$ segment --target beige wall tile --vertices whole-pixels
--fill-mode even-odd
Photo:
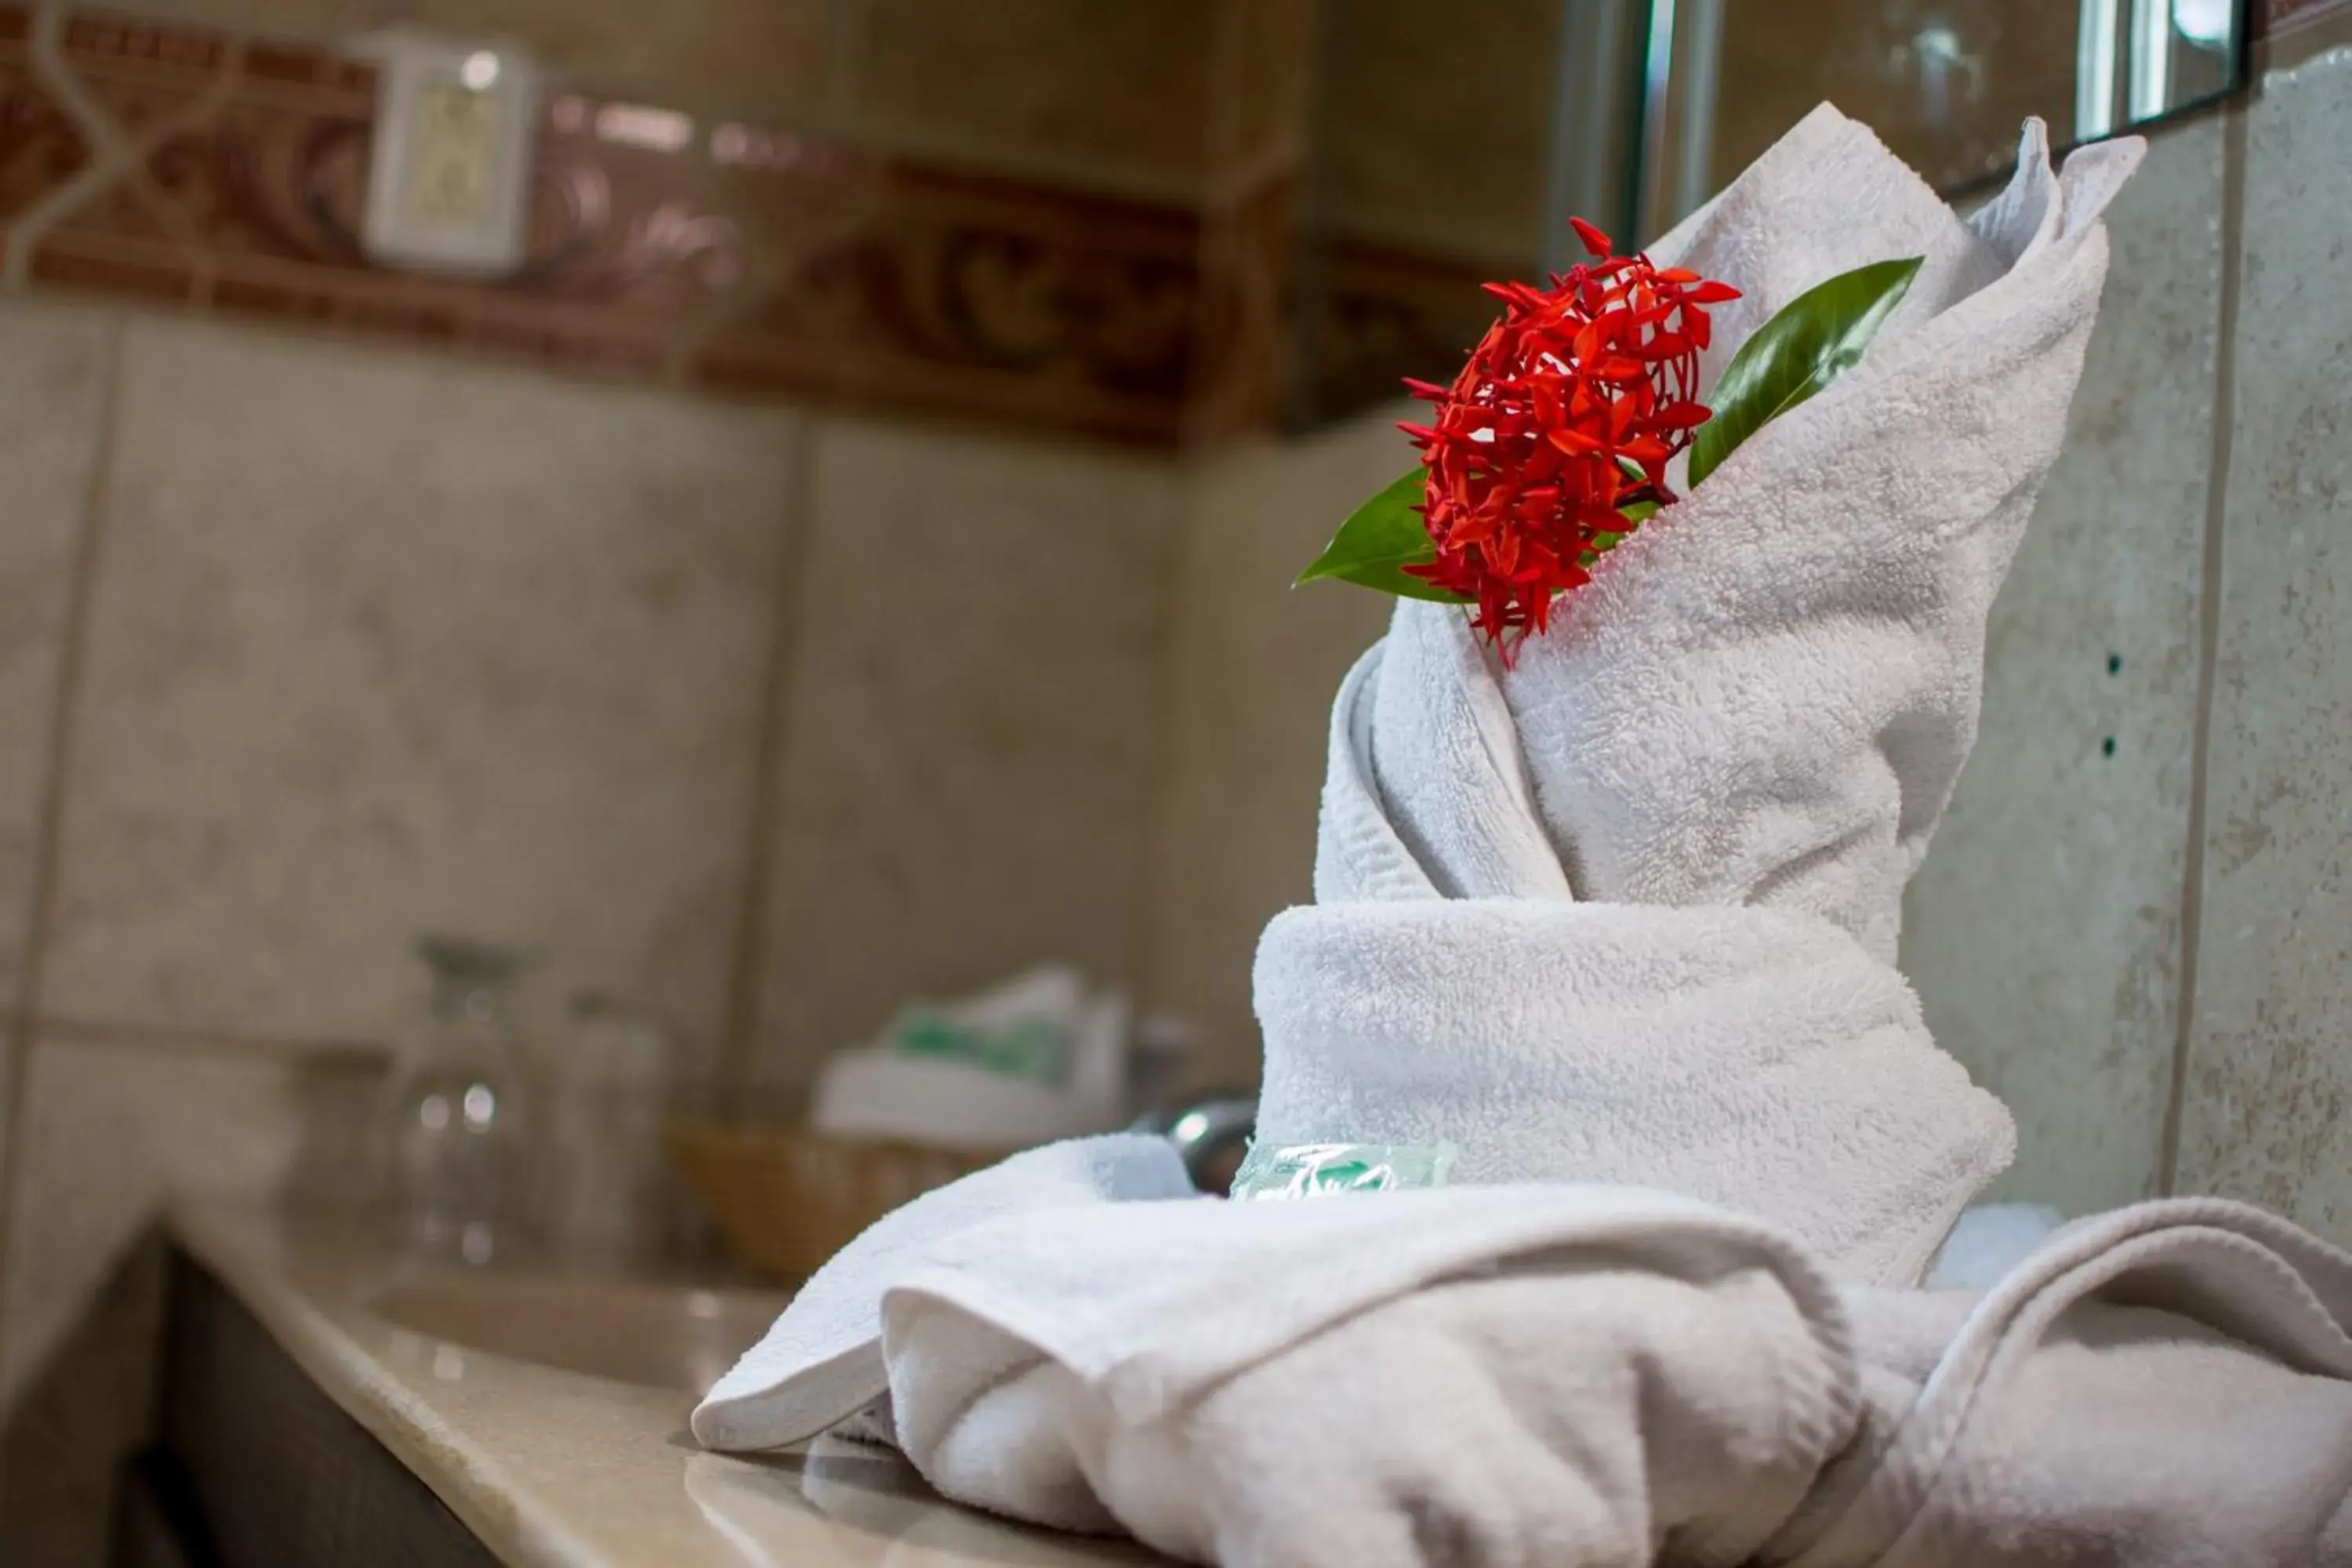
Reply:
[[[752,1074],[771,1093],[789,1094],[826,1051],[868,1038],[901,1001],[973,989],[1039,960],[1066,959],[1107,980],[1131,979],[1158,668],[1174,524],[1174,470],[1169,463],[833,421],[817,441],[814,528],[779,796],[761,1049]]]
[[[849,79],[856,125],[902,147],[972,162],[1063,168],[1120,184],[1190,190],[1200,179],[1207,144],[1207,87],[1217,7],[1198,0],[992,0],[982,6],[962,0],[856,0]]]
[[[1168,758],[1155,810],[1148,994],[1153,1005],[1194,1022],[1202,1034],[1197,1079],[1254,1083],[1260,1052],[1249,987],[1252,959],[1262,926],[1285,906],[1308,901],[1330,701],[1347,668],[1384,629],[1392,601],[1382,595],[1328,583],[1292,592],[1289,584],[1355,506],[1412,466],[1414,455],[1394,425],[1399,407],[1297,443],[1255,443],[1209,456],[1189,478],[1162,753]]]
[[[793,122],[817,110],[827,63],[829,14],[838,0],[667,0],[656,11],[633,0],[402,0],[398,10],[418,25],[458,36],[520,37],[555,69],[560,86],[700,113]]]
[[[546,996],[583,984],[644,997],[705,1037],[719,1026],[739,916],[790,453],[790,419],[422,359],[194,326],[139,323],[130,336],[107,530],[70,771],[61,898],[46,996],[58,1016],[278,1037],[380,1038],[402,1018],[419,980],[407,943],[419,929],[450,928],[547,946]]]
[[[24,976],[25,947],[29,929],[39,816],[51,764],[49,742],[59,663],[69,611],[74,559],[89,499],[115,325],[110,318],[73,309],[13,304],[0,310],[0,491],[5,491],[5,521],[0,525],[0,1017],[15,1007]]]
[[[1207,88],[1204,99],[1207,173],[1213,183],[1221,176],[1264,177],[1269,171],[1296,165],[1310,134],[1320,7],[1317,0],[1212,0],[1213,26]]]
[[[2181,915],[2197,680],[2199,588],[2206,521],[2221,260],[2222,125],[2209,118],[2158,136],[2147,163],[2109,215],[2113,266],[2066,443],[1991,618],[1981,731],[1945,824],[1906,898],[1903,955],[1938,1041],[2012,1108],[2020,1127],[2020,1155],[2000,1191],[2084,1213],[2151,1195],[2161,1186],[2161,1136],[2178,1031]]]
[[[152,1234],[167,1193],[191,1191],[257,1197],[349,1161],[347,1131],[368,1105],[374,1079],[367,1063],[43,1040],[30,1056],[5,1264],[0,1266],[0,1534],[23,1545],[30,1563],[98,1563],[116,1467],[147,1434],[162,1302]]]
[[[2197,1013],[2186,1071],[2178,1189],[2251,1197],[2344,1243],[2352,1236],[2352,419],[2345,401],[2345,365],[2352,360],[2352,294],[2344,288],[2346,214],[2352,209],[2352,165],[2342,154],[2352,130],[2352,53],[2335,53],[2269,79],[2248,108],[2248,156],[2219,650],[2213,698]]]
[[[1326,52],[1316,135],[1324,180],[1322,216],[1334,231],[1478,258],[1534,259],[1540,241],[1561,8],[1554,0],[1486,0],[1434,13],[1421,0],[1339,0]]]

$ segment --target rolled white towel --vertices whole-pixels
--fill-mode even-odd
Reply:
[[[1506,667],[1451,605],[1401,600],[1388,635],[1348,676],[1334,708],[1312,909],[1281,915],[1265,933],[1256,973],[1266,1063],[1259,1136],[1276,1142],[1403,1142],[1406,1128],[1460,1149],[1459,1177],[1655,1184],[1733,1205],[1786,1226],[1851,1279],[1913,1284],[1964,1206],[2011,1154],[2008,1112],[1936,1048],[1893,964],[1904,885],[1924,854],[1976,731],[1986,616],[2062,437],[2107,264],[2100,214],[2141,156],[2136,141],[2085,149],[2055,174],[2041,124],[2029,121],[2009,190],[1965,225],[1866,130],[1823,106],[1656,251],[1748,291],[1723,317],[1715,358],[1802,289],[1862,262],[1925,256],[1915,288],[1858,367],[1755,435],[1685,497],[1615,548]]]
[[[1670,1191],[1779,1220],[1851,1278],[1907,1285],[1920,1277],[1965,1204],[2011,1156],[2014,1136],[2006,1112],[1930,1041],[1909,986],[1832,922],[1787,910],[1727,908],[1671,909],[1492,899],[1317,905],[1286,911],[1265,931],[1255,984],[1269,1048],[1256,1133],[1263,1143],[1363,1142],[1458,1148],[1452,1180],[1475,1183],[1605,1182]]]

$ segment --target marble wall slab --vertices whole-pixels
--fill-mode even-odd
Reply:
[[[2202,920],[2193,1025],[2183,1078],[2177,1185],[2184,1192],[2221,1192],[2266,1204],[2341,1243],[2352,1238],[2352,416],[2345,395],[2345,365],[2352,357],[2352,296],[2342,281],[2352,260],[2352,169],[2342,152],[2352,133],[2352,49],[2339,47],[2267,78],[2245,111],[2244,185],[2221,592],[2210,732]]]
[[[0,474],[6,475],[5,521],[0,528],[0,1017],[14,1012],[22,998],[49,766],[57,691],[76,586],[76,561],[92,497],[118,325],[102,313],[16,308],[0,310]]]
[[[1138,970],[1137,917],[1144,900],[1143,826],[1153,784],[1155,722],[1177,510],[1176,468],[1167,462],[855,422],[825,421],[814,442],[808,547],[791,689],[786,696],[753,1077],[785,1103],[824,1052],[868,1040],[904,1000],[956,995],[1045,959],[1067,960],[1102,981],[1129,983]]]
[[[210,326],[141,321],[131,327],[63,824],[60,889],[44,992],[48,1015],[89,1022],[273,1039],[382,1042],[406,1021],[422,976],[406,951],[414,933],[445,929],[544,947],[543,998],[586,984],[656,1004],[706,1042],[721,1027],[740,907],[781,550],[793,484],[793,416],[687,405],[654,393],[571,385],[519,373],[270,338]]]
[[[1902,955],[1939,1043],[2011,1105],[2019,1121],[2020,1154],[2000,1192],[2082,1213],[2154,1194],[2164,1182],[2162,1136],[2178,1037],[2202,573],[2221,303],[2224,121],[2210,116],[2157,137],[2145,165],[2109,212],[2110,274],[2063,448],[1991,616],[1980,732],[1947,818],[1906,897]]]
[[[1250,968],[1259,931],[1275,912],[1310,899],[1316,823],[1331,700],[1345,669],[1384,629],[1392,600],[1339,584],[1289,586],[1351,510],[1412,465],[1414,455],[1393,421],[1407,411],[1401,405],[1298,443],[1252,442],[1208,458],[1188,475],[1162,752],[1167,760],[1153,825],[1148,995],[1155,1006],[1194,1023],[1201,1037],[1194,1076],[1204,1081],[1255,1083],[1260,1049],[1250,998]]]

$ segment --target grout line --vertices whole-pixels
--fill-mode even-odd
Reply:
[[[2176,1031],[2159,1150],[2158,1191],[2164,1196],[2177,1192],[2190,1058],[2196,1031],[2214,698],[2221,630],[2227,504],[2235,411],[2234,353],[2242,287],[2248,126],[2247,104],[2239,100],[2227,108],[2223,127],[2221,248],[2216,318],[2216,344],[2206,517],[2199,595],[2199,645],[2180,927]]]
[[[1282,268],[1272,281],[1276,297],[1268,302],[1265,327],[1273,344],[1273,396],[1265,413],[1280,426],[1305,426],[1329,422],[1328,410],[1318,403],[1315,372],[1332,336],[1337,308],[1332,294],[1334,252],[1331,195],[1337,154],[1334,136],[1310,134],[1297,166],[1296,203],[1283,240]],[[1314,124],[1326,110],[1322,84],[1337,78],[1351,39],[1339,5],[1318,5],[1313,17],[1314,35],[1308,46],[1307,103],[1301,114]]]
[[[1193,546],[1195,501],[1203,466],[1215,450],[1230,445],[1230,432],[1216,432],[1205,442],[1198,426],[1203,405],[1213,401],[1213,388],[1195,382],[1185,388],[1179,422],[1179,439],[1167,471],[1173,515],[1162,577],[1163,597],[1153,643],[1150,726],[1130,899],[1128,986],[1137,1017],[1160,1005],[1160,953],[1167,921],[1163,821],[1174,809],[1179,719],[1189,563]],[[1196,338],[1205,319],[1200,313],[1214,286],[1218,215],[1233,211],[1255,185],[1215,166],[1230,96],[1223,85],[1242,76],[1229,68],[1242,45],[1239,0],[1227,0],[1213,17],[1212,80],[1202,128],[1203,158],[1212,178],[1194,239],[1196,265],[1203,286],[1192,327]],[[1311,58],[1326,27],[1319,5],[1310,15],[1309,58],[1301,89],[1311,100],[1318,61]],[[1244,162],[1249,180],[1278,171],[1251,168]]]
[[[854,125],[860,96],[861,32],[865,8],[850,0],[829,0],[824,6],[822,51],[824,65],[818,101],[820,120],[829,130]]]
[[[1153,634],[1144,778],[1137,795],[1138,828],[1130,858],[1131,893],[1125,978],[1136,1021],[1163,1005],[1159,957],[1169,922],[1163,830],[1174,812],[1181,747],[1179,732],[1189,562],[1192,552],[1199,460],[1197,456],[1167,459],[1163,478],[1170,494],[1169,536],[1160,571],[1161,596]]]
[[[761,690],[741,912],[729,984],[725,1026],[710,1084],[718,1092],[717,1104],[698,1110],[746,1104],[752,1089],[752,1068],[763,1026],[764,982],[774,916],[773,883],[783,781],[802,638],[812,586],[808,581],[817,521],[818,416],[804,413],[794,418],[789,447],[793,468],[782,524],[767,660]]]
[[[167,1051],[184,1056],[248,1058],[262,1058],[310,1060],[341,1059],[354,1062],[388,1063],[394,1053],[394,1046],[384,1040],[274,1034],[225,1026],[215,1029],[187,1026],[43,1015],[35,1020],[43,1038],[94,1048]]]
[[[5,1342],[7,1327],[5,1310],[13,1258],[14,1202],[43,974],[57,913],[68,763],[97,581],[103,553],[127,349],[127,328],[119,318],[111,328],[90,469],[67,593],[67,614],[54,682],[47,740],[47,766],[39,805],[20,986],[13,1016],[5,1022],[11,1047],[5,1061],[5,1089],[0,1099],[0,1342]]]

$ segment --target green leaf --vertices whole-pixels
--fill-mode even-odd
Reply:
[[[1579,560],[1579,565],[1589,567],[1632,533],[1638,524],[1661,510],[1661,504],[1654,500],[1632,502],[1619,509],[1620,514],[1627,520],[1628,526],[1622,531],[1599,532],[1593,536],[1593,547],[1582,552]]]
[[[1691,448],[1685,488],[1694,489],[1742,443],[1774,418],[1804,402],[1858,363],[1882,325],[1906,292],[1924,258],[1913,258],[1868,265],[1830,279],[1792,300],[1753,334],[1727,365],[1711,396],[1712,417],[1698,428]]]
[[[1437,587],[1402,570],[1407,564],[1424,564],[1436,559],[1421,514],[1412,509],[1424,498],[1425,472],[1418,466],[1363,503],[1349,516],[1324,551],[1297,578],[1294,586],[1322,578],[1332,578],[1398,595],[1445,603],[1468,603],[1467,597]]]

